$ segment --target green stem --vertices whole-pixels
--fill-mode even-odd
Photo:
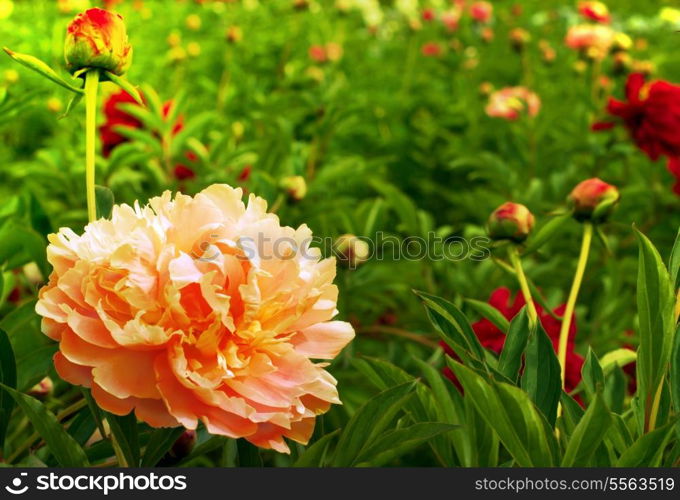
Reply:
[[[534,302],[531,293],[528,282],[523,270],[519,253],[516,246],[513,245],[509,247],[509,258],[513,265],[514,270],[524,298],[527,305],[529,320],[532,329],[536,326],[538,317]]]
[[[558,348],[558,358],[561,369],[562,388],[564,389],[565,385],[566,363],[566,358],[569,332],[572,318],[576,302],[584,274],[592,241],[593,229],[592,223],[586,221],[583,226],[583,233],[582,244],[575,274],[563,317],[560,332]]]
[[[87,70],[85,81],[86,121],[86,185],[87,203],[88,219],[90,223],[97,219],[96,208],[95,183],[95,160],[96,138],[96,130],[97,94],[99,79],[99,71],[95,69]]]

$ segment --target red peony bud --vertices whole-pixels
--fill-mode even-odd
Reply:
[[[97,8],[93,8],[77,15],[68,27],[65,43],[65,56],[68,68],[73,73],[84,68],[97,68],[105,70],[117,75],[123,75],[130,65],[132,56],[132,48],[128,42],[125,25],[122,16]]]
[[[52,380],[50,377],[46,377],[36,384],[28,391],[28,395],[41,400],[45,398],[52,393],[54,385]]]
[[[488,232],[490,237],[495,240],[511,240],[519,243],[524,241],[532,230],[535,221],[533,214],[529,211],[527,207],[521,204],[510,202],[506,202],[496,209],[489,218],[488,223]]]
[[[574,217],[580,221],[584,221],[589,220],[595,222],[601,222],[605,220],[613,210],[620,197],[620,193],[616,187],[603,181],[598,178],[591,178],[580,183],[573,189],[568,198],[569,201],[574,211]]]

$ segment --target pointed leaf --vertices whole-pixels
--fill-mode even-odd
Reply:
[[[571,435],[561,463],[561,467],[572,467],[585,466],[589,465],[589,460],[595,452],[604,438],[610,425],[611,419],[611,415],[603,400],[601,393],[597,394]]]
[[[517,381],[519,372],[522,362],[522,358],[528,342],[531,332],[526,306],[513,319],[506,331],[508,332],[499,358],[497,370],[514,382]]]
[[[522,387],[536,405],[543,413],[550,425],[554,427],[558,403],[561,396],[561,372],[559,363],[552,343],[539,321],[535,333],[531,338],[527,347],[525,357],[525,367],[522,379]]]
[[[69,90],[78,94],[82,94],[85,92],[80,88],[63,78],[44,62],[33,56],[25,54],[21,54],[13,51],[6,47],[4,47],[4,51],[14,60],[38,73],[61,86]]]

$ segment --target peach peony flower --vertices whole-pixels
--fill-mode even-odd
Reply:
[[[525,87],[517,86],[515,87],[507,87],[495,92],[490,95],[488,103],[485,110],[488,116],[492,117],[503,118],[507,120],[517,120],[522,112],[532,117],[537,115],[540,109],[541,103],[539,98],[536,94]]]
[[[48,284],[40,291],[36,310],[42,317],[42,331],[60,344],[54,361],[58,374],[66,381],[91,388],[93,397],[102,408],[120,416],[134,410],[138,418],[155,427],[182,425],[193,430],[201,420],[210,433],[245,439],[260,447],[289,452],[284,437],[306,444],[313,431],[316,416],[327,411],[332,403],[340,404],[334,378],[324,369],[328,363],[315,363],[313,359],[332,360],[355,335],[350,323],[330,320],[336,314],[337,289],[332,283],[336,272],[334,259],[321,260],[319,250],[310,248],[311,231],[304,225],[296,229],[281,226],[276,215],[266,213],[266,201],[251,194],[247,206],[241,201],[242,191],[226,185],[212,185],[193,197],[168,192],[151,199],[148,206],[115,205],[111,220],[100,219],[87,225],[82,236],[65,227],[49,237],[48,259],[54,268]]]

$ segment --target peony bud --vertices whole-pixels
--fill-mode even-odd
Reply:
[[[574,217],[580,221],[585,221],[602,222],[610,215],[614,208],[620,197],[620,193],[616,187],[603,181],[598,178],[591,178],[580,183],[573,189],[568,198],[573,210]]]
[[[200,30],[202,23],[200,16],[199,16],[195,14],[192,14],[186,17],[186,25],[189,30],[196,31]]]
[[[28,391],[28,395],[29,395],[37,399],[43,400],[52,393],[54,385],[52,380],[50,377],[46,377],[36,384]]]
[[[243,36],[242,30],[240,26],[236,25],[232,25],[227,29],[226,36],[227,41],[234,44],[238,43],[242,40]]]
[[[340,260],[348,265],[352,269],[354,269],[367,260],[370,256],[370,249],[368,243],[360,239],[356,236],[352,234],[344,234],[337,239],[334,245],[335,250]]]
[[[522,28],[515,28],[510,31],[509,37],[512,48],[517,52],[521,52],[530,41],[531,37],[530,33],[526,30]]]
[[[285,191],[286,191],[290,199],[294,201],[299,201],[303,199],[306,195],[307,191],[307,186],[304,177],[300,176],[290,176],[282,179],[280,183],[280,187]]]
[[[84,68],[97,68],[108,71],[119,76],[123,75],[131,64],[132,48],[129,43],[122,16],[97,8],[93,8],[77,15],[68,27],[64,50],[68,68],[73,73]]]
[[[172,458],[181,459],[189,456],[194,447],[197,440],[196,430],[185,430],[184,432],[173,445],[169,453]]]
[[[511,240],[519,243],[525,240],[533,228],[534,224],[534,217],[527,207],[521,204],[510,202],[506,202],[497,208],[490,216],[488,222],[488,232],[490,237],[495,240]]]

